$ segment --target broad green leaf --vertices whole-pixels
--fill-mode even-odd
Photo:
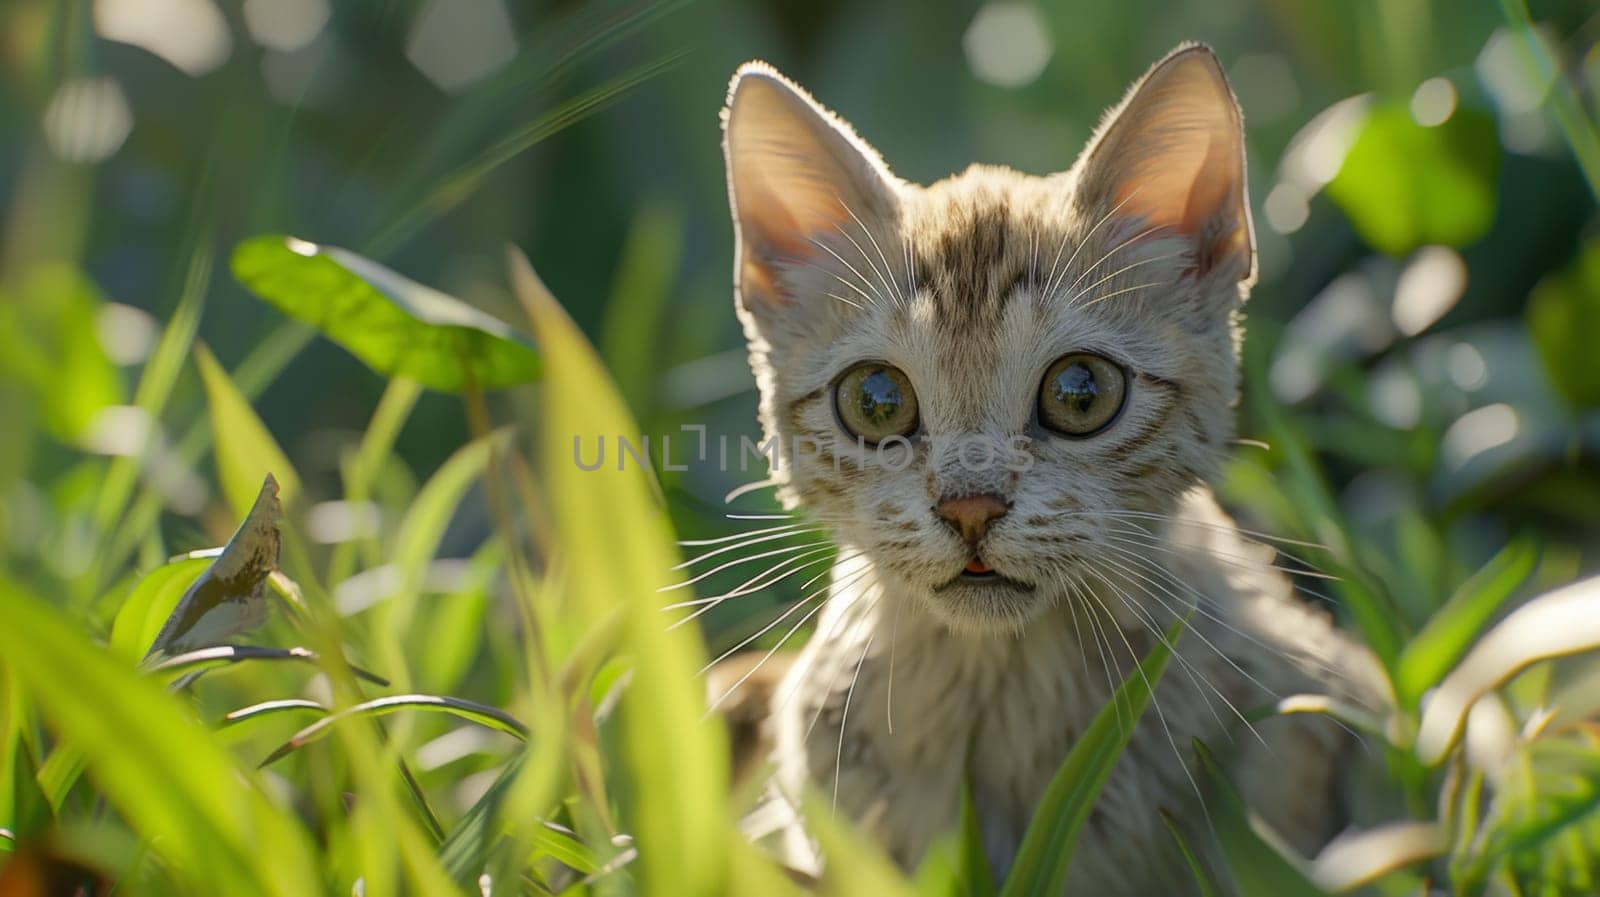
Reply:
[[[1396,666],[1394,684],[1400,706],[1409,710],[1415,710],[1424,692],[1436,685],[1470,648],[1473,641],[1496,613],[1534,570],[1539,556],[1539,547],[1531,537],[1515,539],[1458,588],[1445,605],[1438,610],[1403,650]]]
[[[216,892],[222,882],[229,894],[302,896],[324,892],[311,842],[292,815],[274,805],[211,736],[153,682],[130,674],[125,664],[88,642],[73,625],[51,608],[5,582],[0,582],[0,604],[5,605],[8,625],[0,627],[0,656],[57,737],[83,752],[96,784],[121,816],[160,853],[193,893]]]
[[[1001,897],[1059,897],[1063,892],[1076,835],[1092,810],[1096,799],[1127,744],[1169,660],[1172,649],[1183,630],[1182,619],[1170,625],[1165,635],[1146,655],[1078,739],[1039,800],[1000,893]]]
[[[1211,822],[1237,889],[1238,897],[1325,897],[1325,892],[1312,883],[1304,872],[1264,839],[1255,829],[1248,810],[1209,750],[1196,739],[1194,746],[1211,785],[1208,807]]]
[[[251,406],[247,398],[240,392],[219,362],[204,346],[196,346],[195,357],[206,392],[210,415],[219,479],[231,507],[239,518],[245,518],[258,496],[265,478],[275,477],[279,487],[282,504],[293,505],[300,493],[300,480],[289,460]]]
[[[730,841],[737,838],[718,798],[728,788],[727,746],[705,715],[705,697],[695,672],[703,663],[704,650],[693,627],[670,629],[663,623],[661,586],[668,584],[674,556],[670,529],[647,474],[636,466],[583,471],[571,462],[574,436],[639,432],[593,348],[518,252],[510,255],[512,287],[527,311],[547,366],[542,433],[543,474],[564,572],[562,597],[567,610],[596,626],[620,606],[624,614],[622,650],[635,661],[634,675],[611,722],[617,729],[625,763],[614,773],[640,854],[637,873],[642,893],[694,897],[722,893],[729,870]]]
[[[1467,712],[1482,693],[1496,687],[1531,664],[1544,659],[1600,649],[1600,577],[1592,577],[1542,595],[1514,611],[1481,638],[1438,687],[1423,709],[1416,746],[1417,755],[1424,763],[1433,764],[1442,760],[1458,738]]]
[[[1584,244],[1570,268],[1545,277],[1533,290],[1526,308],[1527,327],[1547,376],[1560,394],[1579,409],[1600,406],[1600,353],[1594,351],[1593,335],[1600,332],[1600,238]]]
[[[542,856],[552,857],[581,874],[591,875],[598,871],[598,862],[592,851],[578,839],[574,833],[546,821],[533,829],[533,850],[535,858]]]
[[[1364,240],[1375,248],[1392,255],[1403,255],[1428,243],[1464,247],[1486,234],[1495,214],[1500,145],[1494,121],[1485,111],[1463,107],[1441,124],[1430,127],[1417,124],[1405,103],[1374,106],[1326,192],[1342,208]]]
[[[528,736],[527,728],[519,721],[497,708],[464,699],[433,695],[410,694],[387,696],[362,703],[323,717],[300,730],[261,762],[262,767],[268,766],[290,753],[327,735],[332,727],[351,719],[382,716],[405,710],[414,710],[445,713],[525,740]]]
[[[450,296],[406,278],[356,253],[275,234],[247,239],[236,248],[232,262],[234,275],[241,283],[286,314],[313,325],[383,376],[406,376],[436,391],[460,392],[472,385],[489,390],[532,381],[539,375],[539,359],[531,346],[505,323]]]

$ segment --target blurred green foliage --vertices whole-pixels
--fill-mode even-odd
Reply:
[[[1368,830],[1369,843],[1405,863],[1335,870],[1380,894],[1416,893],[1426,879],[1461,892],[1593,894],[1599,844],[1592,663],[1542,660],[1582,642],[1583,627],[1519,641],[1510,666],[1478,655],[1512,607],[1600,568],[1599,232],[1600,17],[1589,0],[1457,4],[1431,0],[933,4],[911,1],[593,3],[15,0],[0,9],[0,775],[0,854],[79,860],[142,893],[395,893],[468,893],[486,874],[498,893],[788,893],[795,885],[737,835],[719,730],[700,721],[699,664],[758,632],[796,595],[795,576],[710,611],[695,628],[666,629],[656,592],[673,561],[669,535],[720,538],[731,527],[723,497],[764,472],[711,466],[575,475],[570,433],[672,434],[676,461],[693,433],[754,435],[754,394],[730,300],[731,249],[716,118],[728,75],[745,58],[767,57],[852,121],[904,177],[928,183],[977,159],[1043,174],[1068,167],[1100,113],[1148,63],[1187,38],[1216,46],[1245,108],[1262,277],[1251,299],[1241,443],[1219,491],[1249,527],[1318,542],[1315,562],[1341,579],[1298,583],[1362,634],[1393,672],[1397,703],[1382,720],[1309,701],[1362,730],[1386,767],[1381,783],[1353,797],[1363,826],[1408,819],[1424,828]],[[284,663],[211,669],[178,698],[128,668],[207,560],[170,557],[225,542],[269,469],[283,483],[289,512],[275,594],[303,612],[274,615],[260,641],[313,648],[317,675]],[[969,836],[912,885],[841,827],[819,817],[818,836],[847,869],[820,884],[836,893],[958,893],[977,873]],[[1277,894],[1334,880],[1283,861],[1225,799],[1217,830],[1236,873],[1213,883],[1197,862],[1197,889]],[[1497,723],[1465,747],[1435,734],[1464,728],[1424,694],[1456,684]],[[1071,836],[1050,840],[1015,893],[1049,880],[1070,856]],[[540,271],[503,275],[506,244],[522,246]],[[308,727],[313,734],[264,773],[247,770]],[[1549,598],[1506,622],[1563,620]],[[353,253],[295,253],[278,233]],[[375,669],[393,683],[377,695],[347,664]],[[741,515],[771,510],[759,490],[731,503]],[[749,577],[736,568],[700,584],[718,592]]]

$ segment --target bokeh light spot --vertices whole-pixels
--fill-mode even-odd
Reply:
[[[61,85],[46,107],[43,120],[43,130],[47,143],[57,156],[70,162],[93,163],[106,159],[119,149],[132,129],[133,117],[127,99],[119,84],[113,78],[75,78]]]
[[[988,3],[980,8],[963,36],[963,47],[974,76],[996,86],[1012,88],[1025,86],[1036,80],[1048,64],[1053,48],[1046,21],[1040,10],[1031,3]]]
[[[214,70],[225,62],[232,50],[232,38],[223,15],[211,0],[95,0],[93,19],[97,32],[106,39],[137,46],[159,57],[190,76],[199,76]]]
[[[431,0],[414,21],[406,46],[406,56],[429,80],[446,92],[457,92],[492,73],[515,57],[518,47],[511,19],[503,3],[498,0]]]

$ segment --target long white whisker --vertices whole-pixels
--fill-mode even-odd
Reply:
[[[1148,228],[1128,238],[1102,255],[1080,273],[1077,279],[1066,289],[1066,293],[1076,293],[1083,280],[1102,264],[1124,248],[1132,245],[1137,241],[1161,229],[1157,226]],[[1054,295],[1053,291],[1046,295]],[[1063,270],[1063,279],[1066,274]]]
[[[904,602],[899,600],[895,604],[895,611],[891,628],[891,643],[885,706],[887,731],[891,736],[894,732],[894,728],[892,715],[895,662],[895,653],[900,612]]]
[[[1065,302],[1065,307],[1073,307],[1077,302],[1100,286],[1132,270],[1146,265],[1179,257],[1183,253],[1169,253],[1169,254],[1142,259],[1128,264],[1099,278],[1093,283],[1073,293],[1072,297]],[[1095,304],[1092,302],[1087,305]]]
[[[1110,624],[1117,633],[1128,650],[1133,668],[1143,680],[1149,693],[1149,701],[1154,708],[1166,738],[1188,781],[1196,796],[1204,807],[1204,797],[1191,773],[1182,753],[1178,748],[1165,714],[1160,706],[1155,686],[1144,672],[1140,657],[1128,640],[1121,627],[1116,625],[1114,616],[1098,595],[1091,591],[1090,595],[1104,609]],[[1165,643],[1164,636],[1156,635]]]
[[[1064,279],[1066,272],[1070,270],[1073,263],[1088,244],[1098,230],[1139,193],[1138,187],[1130,194],[1102,216],[1084,236],[1067,262],[1065,266],[1058,266],[1068,235],[1064,234],[1057,251],[1055,259],[1052,263],[1050,274],[1046,281],[1045,287],[1041,292],[1041,297],[1050,297],[1053,293],[1059,269],[1059,276]]]
[[[855,669],[845,700],[841,715],[840,726],[836,750],[836,758],[831,809],[836,815],[839,785],[842,769],[842,753],[849,712],[854,690],[859,680],[861,669],[870,651],[876,632],[869,634],[856,665]]]
[[[891,266],[886,256],[871,231],[849,205],[840,198],[841,204],[867,237],[883,263],[883,271],[878,273],[886,288],[896,300],[896,304],[903,307],[905,303],[905,297],[903,293],[889,285],[892,279],[887,276]],[[862,254],[867,257],[863,249]],[[873,265],[874,271],[878,269]],[[869,257],[868,262],[872,264]]]
[[[1192,548],[1231,565],[1245,569],[1270,569],[1289,574],[1331,581],[1339,581],[1341,577],[1305,567],[1292,567],[1255,559],[1207,546],[1190,546]],[[1123,529],[1108,527],[1107,532],[1125,537],[1125,541],[1166,551],[1175,556],[1181,557],[1183,553],[1155,534],[1143,529]],[[1284,556],[1303,564],[1307,563],[1284,552]]]
[[[805,525],[801,523],[789,524],[762,528],[721,537],[695,540],[681,540],[676,543],[681,547],[718,545],[751,537],[781,532],[791,531]]]
[[[861,283],[869,288],[874,296],[868,297],[862,293],[872,305],[876,306],[883,302],[888,301],[863,274],[824,242],[813,238],[810,242],[827,252],[859,278]],[[842,282],[849,283],[841,278]]]
[[[831,589],[851,584],[862,577],[871,567],[864,567],[844,584],[835,584],[823,587],[801,599],[759,630],[726,651],[700,669],[699,676],[732,656],[777,626],[807,604],[827,594]],[[763,657],[707,707],[707,716],[712,713],[747,680],[752,676],[782,648],[790,638],[828,603],[824,600],[819,602],[796,622]]]
[[[681,601],[662,607],[663,612],[693,607],[701,607],[698,611],[672,624],[672,628],[683,625],[724,602],[733,598],[749,595],[776,584],[802,571],[834,560],[827,555],[834,549],[830,542],[811,551],[785,558],[731,590],[718,595]],[[798,562],[798,566],[779,574],[785,567]]]
[[[766,542],[819,533],[825,531],[823,527],[810,527],[779,532],[771,532],[758,536],[753,536],[742,541],[706,552],[694,558],[683,561],[671,568],[674,571],[688,568],[715,557]]]
[[[1219,730],[1228,731],[1205,694],[1205,688],[1209,688],[1238,718],[1271,754],[1271,748],[1243,713],[1204,675],[1197,679],[1192,664],[1185,658],[1168,642],[1157,620],[1143,612],[1127,593],[1106,577],[1100,576],[1101,580],[1112,590],[1135,617],[1157,638],[1171,649],[1205,701],[1208,709],[1217,723]],[[1166,608],[1165,604],[1147,588],[1133,584]],[[1113,562],[1107,565],[1125,574],[1129,573]],[[1200,680],[1204,680],[1206,687],[1202,688]]]

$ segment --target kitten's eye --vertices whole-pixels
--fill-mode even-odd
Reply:
[[[918,423],[918,408],[915,393],[907,376],[899,369],[880,362],[865,362],[850,369],[839,379],[835,392],[835,406],[839,420],[848,432],[872,445],[894,436],[906,436],[916,430]]]
[[[1049,367],[1042,382],[1038,402],[1039,420],[1050,429],[1067,436],[1088,436],[1108,426],[1122,409],[1126,396],[1125,375],[1120,367],[1101,357],[1082,353],[1064,356]]]

